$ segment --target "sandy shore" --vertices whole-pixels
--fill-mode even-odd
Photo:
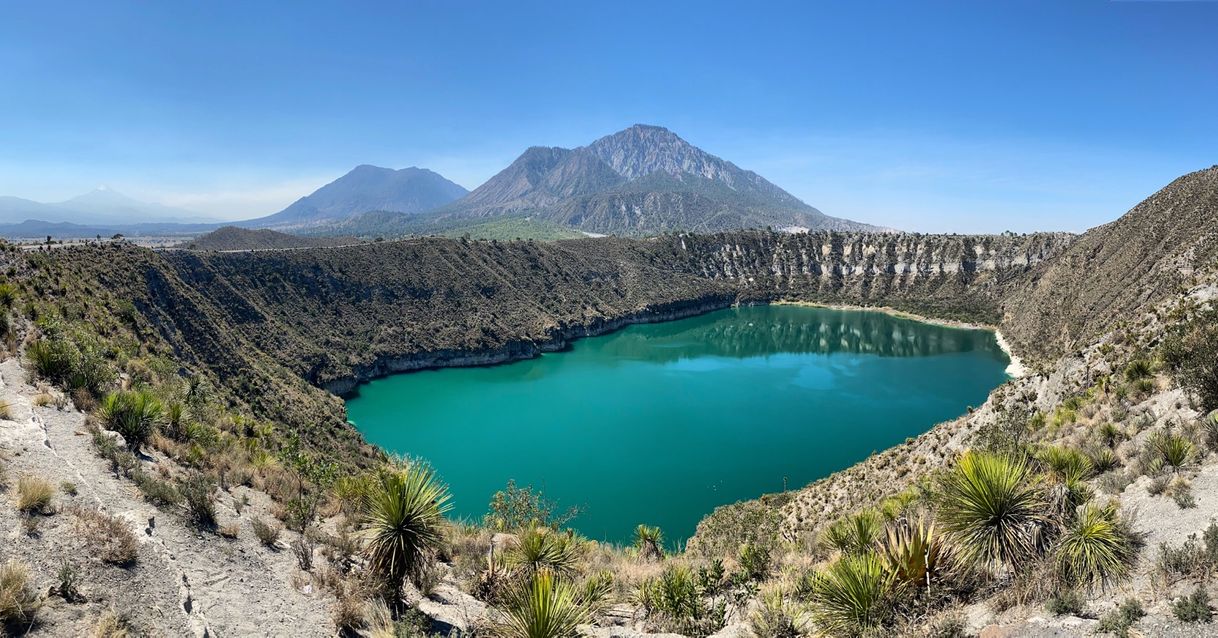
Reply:
[[[1009,358],[1010,362],[1005,371],[1007,375],[1013,378],[1019,378],[1027,375],[1028,371],[1020,358],[1014,353],[998,328],[992,325],[972,323],[928,317],[905,311],[885,306],[864,306],[829,304],[815,302],[795,301],[774,301],[774,305],[791,305],[823,308],[837,310],[878,312],[897,317],[950,328],[978,330],[987,330],[995,333],[997,344]]]

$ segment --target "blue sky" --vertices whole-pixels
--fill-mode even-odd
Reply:
[[[958,232],[1079,230],[1111,220],[1180,174],[1218,162],[1218,2],[653,2],[87,2],[5,3],[0,14],[0,193],[45,201],[64,199],[103,184],[128,194],[234,219],[272,212],[360,163],[429,167],[468,187],[475,187],[531,145],[577,146],[637,122],[665,125],[694,144],[763,175],[828,214],[911,230]]]

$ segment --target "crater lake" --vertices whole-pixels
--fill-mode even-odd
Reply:
[[[877,312],[788,305],[729,308],[688,319],[631,326],[611,334],[574,341],[568,350],[502,365],[430,370],[393,375],[363,384],[347,404],[349,418],[370,442],[389,451],[428,461],[451,489],[454,517],[472,519],[483,517],[494,493],[511,481],[540,490],[561,507],[582,509],[572,525],[590,538],[627,543],[637,524],[659,525],[670,543],[689,538],[699,520],[719,505],[801,487],[983,404],[990,391],[1006,380],[1007,357],[992,331],[941,326]]]

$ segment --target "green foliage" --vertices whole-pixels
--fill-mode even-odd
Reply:
[[[669,564],[658,578],[649,578],[640,583],[634,595],[635,600],[648,614],[649,618],[667,630],[690,636],[706,636],[714,633],[724,626],[726,618],[726,602],[714,596],[717,585],[711,582],[701,574],[696,575],[688,566],[681,564]]]
[[[891,576],[877,556],[871,553],[845,555],[812,577],[810,585],[810,604],[812,617],[821,628],[838,635],[858,635],[868,630],[879,626],[891,616],[892,608],[890,597],[893,590],[893,582]]]
[[[787,600],[783,595],[782,591],[775,589],[763,595],[758,606],[749,618],[753,634],[758,638],[797,638],[803,635],[803,630],[806,623],[804,615],[798,606]]]
[[[951,560],[944,539],[938,534],[934,524],[928,517],[920,515],[915,517],[898,519],[888,526],[878,544],[877,554],[883,561],[887,570],[898,583],[915,588],[927,586],[933,581],[939,580],[951,568]]]
[[[1213,614],[1208,593],[1203,585],[1199,585],[1190,595],[1182,597],[1174,602],[1172,606],[1173,615],[1178,619],[1184,622],[1211,622]]]
[[[866,509],[837,520],[827,528],[824,534],[824,542],[833,548],[847,554],[858,554],[868,551],[880,537],[883,531],[883,523],[880,515],[874,510]]]
[[[768,578],[772,567],[771,551],[767,546],[751,543],[745,543],[738,549],[737,558],[740,569],[739,573],[742,580],[759,582]]]
[[[1149,460],[1148,465],[1158,464],[1178,470],[1191,463],[1194,459],[1194,446],[1188,439],[1181,435],[1169,432],[1156,432],[1147,440],[1145,452]]]
[[[1218,410],[1218,310],[1207,310],[1179,326],[1165,339],[1162,349],[1163,359],[1179,384],[1198,398],[1204,410]]]
[[[1080,593],[1071,589],[1059,591],[1050,596],[1045,605],[1047,611],[1057,616],[1070,615],[1079,616],[1083,613],[1084,602]]]
[[[963,558],[978,564],[1016,568],[1040,553],[1041,530],[1046,523],[1044,499],[1025,462],[985,452],[970,451],[963,454],[956,466],[943,477],[940,487],[940,522],[955,541]]]
[[[1089,587],[1097,585],[1103,587],[1128,577],[1137,558],[1138,545],[1132,532],[1120,518],[1115,503],[1104,506],[1087,505],[1073,522],[1063,533],[1055,548],[1055,559],[1058,571],[1063,581],[1071,585]]]
[[[0,284],[0,307],[6,311],[13,308],[17,299],[17,288],[11,283],[5,282]]]
[[[538,527],[526,532],[521,535],[518,543],[507,552],[506,559],[509,565],[526,573],[533,573],[544,569],[564,576],[572,574],[577,570],[584,548],[583,543],[570,532],[558,532],[546,527]]]
[[[1047,471],[1059,482],[1069,484],[1088,479],[1094,474],[1094,468],[1090,460],[1083,454],[1077,450],[1062,446],[1049,446],[1040,450],[1036,456],[1046,467]]]
[[[185,506],[188,520],[196,526],[202,529],[214,529],[216,525],[216,515],[214,494],[215,486],[211,479],[200,473],[193,473],[181,481],[178,490]]]
[[[1091,449],[1087,454],[1087,458],[1095,474],[1103,474],[1119,467],[1120,461],[1115,452],[1107,447]]]
[[[1211,522],[1199,540],[1196,534],[1191,534],[1180,547],[1174,548],[1164,543],[1160,545],[1160,554],[1156,564],[1157,570],[1164,576],[1170,578],[1185,576],[1195,577],[1208,575],[1218,569],[1218,523]]]
[[[663,541],[663,535],[662,530],[658,527],[641,524],[636,527],[634,545],[638,552],[640,557],[646,560],[659,560],[664,558]]]
[[[1143,359],[1135,359],[1128,364],[1124,370],[1124,376],[1127,382],[1133,382],[1153,376],[1153,368],[1150,361]]]
[[[1128,638],[1130,628],[1146,614],[1140,602],[1134,598],[1128,598],[1115,610],[1101,617],[1096,629],[1099,633],[1113,633],[1119,638]]]
[[[142,391],[118,391],[106,395],[100,405],[97,415],[106,428],[122,435],[132,452],[138,454],[163,420],[164,409],[160,401],[149,392]]]
[[[381,470],[366,499],[361,524],[361,532],[366,542],[364,550],[370,570],[394,593],[399,592],[404,578],[420,575],[444,541],[443,528],[444,514],[451,508],[448,489],[437,481],[431,469],[419,463],[413,463],[405,466],[392,465]]]
[[[571,638],[577,635],[577,627],[590,621],[590,615],[576,589],[568,582],[543,569],[534,573],[508,592],[504,606],[505,615],[498,633],[506,638]]]
[[[541,490],[536,490],[531,486],[518,487],[514,480],[509,480],[504,490],[497,491],[492,497],[484,523],[489,528],[504,531],[511,531],[527,529],[543,526],[557,530],[564,526],[579,515],[579,509],[573,507],[558,513],[556,502],[546,498]]]

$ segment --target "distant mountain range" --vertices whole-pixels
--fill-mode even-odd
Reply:
[[[340,178],[322,187],[275,214],[241,223],[243,227],[288,229],[340,223],[355,215],[373,211],[413,215],[432,210],[466,195],[468,190],[430,170],[414,167],[396,170],[368,165],[360,165]]]
[[[765,227],[793,230],[883,230],[863,223],[827,216],[757,174],[695,147],[665,128],[639,124],[577,148],[531,147],[507,167],[471,192],[430,170],[413,167],[396,170],[363,164],[277,213],[232,225],[313,235],[388,236],[411,234],[459,234],[462,228],[541,228],[549,237],[564,231],[638,236],[670,231],[708,232]],[[0,235],[15,237],[76,237],[119,232],[138,234],[188,234],[217,229],[218,223],[180,223],[199,220],[196,213],[138,201],[101,189],[56,205],[0,196],[0,225]]]

